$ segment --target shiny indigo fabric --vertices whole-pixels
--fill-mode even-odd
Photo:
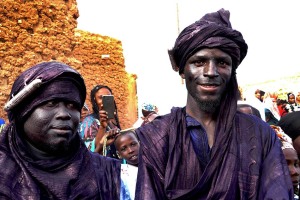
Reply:
[[[0,199],[37,200],[60,199],[58,200],[92,199],[106,199],[108,200],[120,198],[120,172],[121,162],[117,160],[104,157],[90,152],[81,140],[79,134],[74,132],[75,138],[72,142],[69,152],[52,158],[42,159],[35,157],[25,140],[22,128],[22,123],[16,124],[21,121],[36,107],[44,102],[54,98],[75,101],[79,106],[83,105],[86,93],[83,79],[78,72],[65,64],[54,61],[39,64],[27,70],[18,77],[12,88],[11,97],[19,92],[27,84],[33,80],[38,78],[42,80],[42,85],[31,95],[27,98],[22,100],[20,104],[9,111],[10,122],[4,129],[0,138]]]
[[[17,132],[14,124],[10,124],[1,136],[0,141],[0,165],[2,170],[0,170],[0,199],[11,199],[26,200],[30,199],[34,200],[45,199],[74,200],[72,199],[119,199],[120,191],[120,169],[121,163],[117,160],[103,157],[98,154],[91,153],[81,141],[78,134],[76,143],[73,147],[73,154],[68,156],[46,160],[41,160],[33,157],[24,143],[24,141]]]
[[[136,193],[136,200],[151,199],[226,199],[230,200],[235,199],[292,199],[293,195],[293,191],[289,171],[287,167],[285,159],[280,147],[280,142],[269,125],[255,117],[241,113],[237,113],[233,120],[233,124],[231,130],[227,132],[218,133],[215,138],[215,142],[211,150],[211,158],[205,169],[202,168],[192,144],[191,138],[186,129],[185,108],[173,108],[170,114],[159,117],[152,122],[136,130],[141,142]]]
[[[43,62],[36,65],[28,69],[21,74],[15,81],[12,87],[10,95],[10,99],[23,89],[27,85],[31,82],[36,79],[42,79],[42,84],[34,93],[23,99],[21,103],[7,113],[10,121],[17,118],[21,119],[24,117],[38,105],[48,100],[55,95],[59,98],[63,98],[69,100],[73,100],[77,101],[82,108],[86,97],[86,89],[83,78],[77,71],[65,64],[60,62],[54,61],[49,62]],[[56,89],[50,91],[49,88],[53,88],[51,81],[56,80],[60,76],[64,76],[63,81],[58,81],[54,84]],[[72,85],[70,84],[66,85],[64,81],[68,81],[72,83]],[[76,87],[77,91],[72,92],[71,90]],[[66,93],[66,91],[70,91]]]

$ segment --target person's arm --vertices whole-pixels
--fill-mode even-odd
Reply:
[[[115,137],[119,134],[119,130],[115,128],[116,129],[112,129],[106,132],[105,133],[105,129],[99,129],[98,133],[95,139],[95,145],[96,147],[94,152],[96,152],[102,155],[103,155],[103,148],[105,143],[106,147],[109,146],[114,143]]]
[[[167,199],[164,192],[163,178],[153,171],[153,170],[149,165],[148,167],[146,163],[143,159],[143,155],[140,150],[138,170],[137,181],[135,197],[135,200],[154,199],[158,200],[162,200]]]
[[[147,134],[145,132],[142,136],[140,131],[136,130],[138,135],[141,142],[141,144],[139,152],[139,157],[138,170],[136,190],[135,196],[135,200],[154,199],[159,200],[168,199],[165,195],[164,188],[164,178],[162,174],[157,171],[157,162],[159,162],[157,159],[159,156],[157,151],[147,147],[148,142],[144,143],[143,141],[148,140],[144,137],[147,137]],[[153,144],[149,145],[152,146]]]
[[[107,112],[104,110],[100,110],[99,113],[100,120],[100,124],[95,140],[95,152],[97,152],[103,155],[103,147],[105,142],[107,147],[108,146],[111,145],[114,141],[114,140],[118,133],[119,135],[119,128],[113,125],[115,121],[114,119],[107,119]],[[106,130],[110,129],[109,130],[109,131]]]

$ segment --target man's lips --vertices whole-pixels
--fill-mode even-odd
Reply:
[[[203,90],[205,90],[209,92],[214,92],[219,88],[220,84],[212,83],[205,83],[203,84],[199,84]]]
[[[72,128],[70,126],[66,125],[58,125],[50,127],[59,135],[63,135],[68,134],[71,132],[72,132]]]

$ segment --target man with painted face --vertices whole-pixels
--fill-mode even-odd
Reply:
[[[180,76],[185,80],[188,94],[186,106],[182,108],[173,107],[170,114],[165,115],[144,126],[136,129],[141,144],[139,154],[139,161],[136,194],[136,199],[268,199],[293,199],[293,190],[286,162],[280,147],[280,143],[270,126],[257,117],[237,112],[237,103],[239,95],[236,74],[236,69],[246,56],[248,47],[241,33],[233,29],[229,20],[230,12],[221,8],[219,11],[207,14],[199,20],[185,28],[179,35],[174,46],[169,52],[170,59],[174,70],[179,72]]]
[[[58,199],[62,200],[67,199],[119,199],[120,189],[120,161],[113,159],[103,157],[97,154],[93,154],[88,150],[78,134],[78,125],[80,121],[80,113],[85,101],[86,93],[86,89],[84,81],[80,74],[68,65],[55,61],[40,63],[26,70],[17,78],[12,87],[9,102],[5,105],[10,123],[6,127],[0,139],[0,199]]]

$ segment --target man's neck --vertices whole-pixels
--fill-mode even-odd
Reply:
[[[211,113],[205,112],[199,109],[192,109],[187,106],[187,110],[186,111],[188,115],[189,115],[198,121],[202,125],[205,130],[207,134],[209,145],[211,147],[212,147],[214,143],[214,139],[216,123],[215,113]]]
[[[49,155],[48,153],[47,153],[37,148],[33,145],[27,140],[25,138],[26,144],[28,147],[32,155],[39,159],[43,160],[47,159],[47,160],[52,158],[56,156]]]

